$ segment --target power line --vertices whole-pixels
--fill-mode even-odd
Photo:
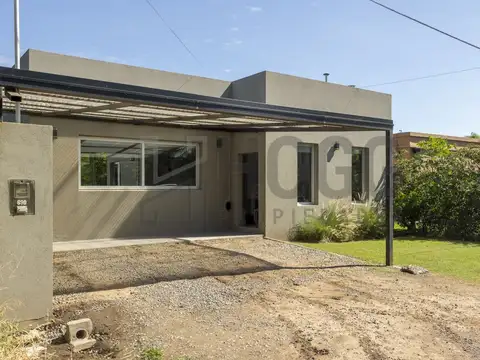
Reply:
[[[474,48],[475,48],[480,51],[480,46],[478,46],[474,44],[464,40],[444,31],[425,23],[412,17],[398,11],[385,5],[374,0],[367,0],[388,10],[406,18],[415,22],[431,29],[444,35],[456,40]]]
[[[365,89],[389,85],[415,81],[432,78],[444,76],[478,70],[480,70],[480,67],[469,68],[460,70],[441,73],[412,78],[408,78],[389,82],[375,84],[363,86],[359,86],[355,88],[361,89]],[[349,99],[344,108],[344,112],[345,112],[353,99],[353,98],[357,96],[358,92],[355,92]]]
[[[164,24],[170,31],[186,50],[201,66],[201,62],[199,60],[186,44],[175,31],[166,21],[164,18],[151,2],[150,0],[145,0],[147,3],[161,20]]]
[[[369,88],[382,86],[395,84],[416,81],[426,79],[439,77],[444,76],[461,73],[478,70],[480,70],[480,67],[472,67],[474,68],[469,68],[460,70],[447,72],[428,75],[419,77],[402,79],[390,82],[376,84],[364,86],[360,86],[360,88]]]

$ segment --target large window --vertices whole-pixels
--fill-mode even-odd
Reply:
[[[88,188],[136,187],[159,188],[167,187],[188,188],[196,188],[198,183],[198,144],[158,142],[148,142],[124,140],[80,139],[80,186]]]
[[[196,146],[145,143],[145,186],[152,186],[164,185],[171,186],[185,186],[194,187],[196,184],[196,167],[197,151]]]
[[[298,144],[297,151],[297,202],[303,204],[313,204],[315,200],[315,145],[311,144]]]
[[[352,150],[352,201],[359,202],[366,202],[368,199],[368,191],[369,193],[368,184],[368,149],[366,148],[353,147]]]

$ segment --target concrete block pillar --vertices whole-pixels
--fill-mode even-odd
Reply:
[[[52,287],[52,251],[53,229],[53,139],[51,126],[8,123],[0,123],[0,306],[6,306],[6,318],[21,322],[28,322],[44,318],[51,313],[53,291]],[[9,179],[33,180],[35,184],[34,198],[35,202],[35,214],[12,216],[10,210]]]

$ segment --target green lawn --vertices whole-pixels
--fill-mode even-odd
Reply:
[[[414,238],[402,238],[394,240],[394,264],[399,265],[406,265],[410,264],[422,266],[433,272],[472,281],[480,281],[480,244],[474,244],[450,242],[446,241]],[[360,241],[345,243],[335,243],[301,244],[309,247],[340,254],[347,255],[361,259],[371,263],[384,263],[385,257],[385,240],[370,240],[368,241]]]

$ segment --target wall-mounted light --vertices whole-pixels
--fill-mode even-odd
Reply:
[[[333,146],[333,150],[336,151],[340,149],[340,145],[339,142],[335,142]]]
[[[57,139],[58,135],[58,129],[55,127],[53,127],[53,140]]]

